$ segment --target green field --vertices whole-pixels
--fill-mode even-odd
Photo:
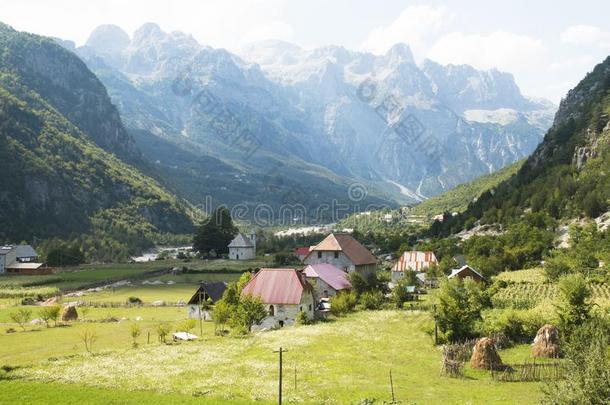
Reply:
[[[101,319],[110,313],[130,319],[118,323],[76,322],[72,326],[0,335],[0,363],[20,367],[9,373],[17,381],[5,383],[3,389],[11,396],[33,385],[41,397],[53,398],[64,384],[70,391],[77,385],[101,400],[110,391],[119,395],[155,398],[152,393],[203,397],[215,401],[271,402],[275,399],[277,383],[277,355],[272,351],[281,346],[289,350],[284,356],[286,371],[285,395],[288,401],[295,403],[347,403],[368,398],[390,400],[389,373],[391,368],[397,399],[409,403],[534,403],[540,394],[537,383],[501,383],[492,381],[487,373],[466,369],[466,379],[452,379],[440,376],[440,353],[421,328],[431,321],[427,313],[400,311],[374,311],[360,312],[332,322],[268,332],[244,338],[214,336],[212,323],[204,323],[203,340],[167,345],[156,342],[146,343],[146,332],[159,321],[184,319],[184,308],[112,308],[107,310],[94,308],[88,316],[89,320]],[[86,328],[93,330],[99,335],[92,355],[86,353],[77,335]],[[500,353],[506,362],[520,362],[528,357],[529,345],[523,345]],[[144,333],[140,339],[140,347],[132,349],[129,328],[136,316],[141,316]],[[293,387],[295,366],[297,371],[297,388]],[[94,388],[112,388],[112,391],[95,390]],[[20,349],[17,354],[13,348],[18,345]]]
[[[531,308],[540,305],[551,305],[556,299],[558,295],[558,291],[557,284],[548,282],[541,267],[533,269],[505,272],[498,275],[497,279],[502,280],[508,283],[506,287],[499,290],[493,298],[494,306],[501,307],[505,307],[514,306]],[[607,284],[591,284],[592,299],[598,305],[603,308],[610,307],[610,286]]]

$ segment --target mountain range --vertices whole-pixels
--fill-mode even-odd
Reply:
[[[549,102],[524,98],[511,75],[496,70],[480,71],[468,66],[444,66],[428,60],[417,64],[408,46],[400,43],[381,56],[333,46],[310,50],[277,40],[254,43],[235,54],[199,44],[192,36],[179,32],[166,33],[151,22],[136,30],[132,37],[116,26],[107,25],[96,28],[83,48],[62,40],[61,44],[77,53],[104,84],[144,156],[159,165],[176,190],[197,205],[208,195],[230,205],[241,204],[251,209],[264,200],[274,206],[283,203],[303,203],[308,209],[335,201],[354,206],[349,187],[355,183],[365,189],[366,199],[357,201],[360,207],[371,204],[394,205],[421,201],[474,178],[499,169],[533,152],[551,122],[555,107]]]
[[[0,22],[0,174],[0,240],[13,241],[58,237],[68,238],[80,234],[97,234],[99,243],[104,235],[114,235],[120,240],[137,239],[141,240],[154,233],[192,233],[196,212],[189,203],[177,197],[158,181],[142,173],[147,163],[123,124],[119,112],[111,102],[104,86],[77,56],[61,47],[49,38],[18,32]]]
[[[448,219],[434,228],[436,234],[447,235],[476,224],[510,224],[529,212],[547,215],[564,223],[585,218],[594,219],[601,225],[608,217],[607,211],[610,207],[610,123],[610,56],[601,62],[562,100],[551,127],[538,147],[525,161],[519,171],[505,181],[483,193],[476,202],[472,202],[464,213]]]

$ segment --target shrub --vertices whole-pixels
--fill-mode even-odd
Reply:
[[[571,274],[561,278],[558,284],[560,295],[556,308],[559,319],[560,328],[565,335],[569,335],[574,328],[583,324],[590,318],[591,305],[590,300],[591,294],[591,290],[582,274]]]
[[[404,303],[413,299],[413,294],[407,291],[407,286],[413,286],[416,284],[412,284],[410,280],[404,278],[398,281],[398,282],[392,291],[392,301],[398,309],[402,308]],[[410,273],[415,273],[411,272],[407,272]]]
[[[355,308],[357,301],[356,294],[353,292],[342,292],[331,298],[330,302],[331,306],[330,310],[332,314],[336,316],[340,316],[350,312]]]
[[[547,259],[544,264],[544,271],[546,276],[549,281],[556,281],[561,277],[571,272],[571,268],[566,259],[566,258],[561,255],[555,255]]]
[[[215,325],[215,331],[216,333],[220,332],[221,334],[224,333],[225,325],[229,322],[230,318],[233,309],[224,299],[220,299],[214,306],[213,311],[213,318]]]
[[[455,279],[442,281],[438,295],[439,302],[436,317],[440,331],[445,334],[450,342],[458,342],[473,337],[475,333],[475,324],[481,317],[481,313],[484,303],[484,297],[480,287],[475,281],[468,279],[464,281],[454,278]]]
[[[196,326],[196,320],[192,319],[189,319],[182,322],[176,327],[176,331],[179,332],[183,332],[190,333]]]
[[[171,325],[167,323],[161,323],[157,325],[156,330],[157,335],[160,343],[166,343],[166,339],[169,334],[171,331]]]
[[[138,297],[132,296],[128,298],[127,303],[133,305],[140,305],[142,304],[142,300]]]
[[[565,365],[567,378],[547,383],[543,388],[547,403],[558,404],[607,404],[610,397],[610,360],[608,356],[609,343],[608,332],[608,325],[600,320],[593,320],[575,328],[565,347],[566,360]]]
[[[297,316],[295,320],[296,324],[299,325],[307,325],[311,322],[306,312],[304,311],[300,311]]]
[[[31,310],[25,308],[21,308],[14,312],[13,312],[9,315],[11,320],[16,323],[25,331],[25,324],[30,321],[32,312]]]
[[[260,298],[247,295],[240,298],[239,303],[231,315],[230,321],[236,332],[242,334],[250,332],[252,326],[261,322],[268,314],[266,309]]]
[[[380,309],[383,304],[384,300],[384,294],[380,291],[369,292],[371,291],[362,294],[359,299],[360,303],[364,309],[371,310],[375,310]]]
[[[53,320],[55,325],[57,324],[57,320],[59,317],[61,309],[59,305],[53,305],[55,306],[50,306],[42,307],[40,311],[40,318],[44,320],[46,324],[47,327],[49,327],[49,321]]]
[[[133,341],[132,344],[134,348],[138,346],[137,342],[137,338],[141,335],[141,329],[139,325],[140,324],[134,323],[130,326],[130,337],[131,335]]]
[[[507,310],[493,310],[486,313],[480,328],[481,333],[488,336],[495,335],[504,337],[513,343],[522,343],[531,342],[536,335],[539,328],[545,324],[554,322],[550,318],[541,311],[533,310],[519,310],[509,309]]]

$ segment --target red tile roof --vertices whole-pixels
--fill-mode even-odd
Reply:
[[[263,268],[259,270],[242,290],[242,295],[251,295],[255,297],[259,297],[264,304],[300,304],[303,292],[309,290],[310,286],[303,278],[301,274],[294,269],[278,269]]]
[[[364,246],[349,234],[338,233],[336,234],[331,234],[325,238],[322,242],[312,248],[309,254],[311,255],[314,251],[342,251],[350,260],[354,265],[377,264],[377,258]]]
[[[320,278],[335,290],[351,289],[352,285],[349,281],[347,273],[341,269],[331,264],[315,264],[313,265],[308,265],[303,271],[306,277],[313,278]]]
[[[297,247],[295,250],[295,255],[298,256],[306,256],[310,251],[310,247]]]

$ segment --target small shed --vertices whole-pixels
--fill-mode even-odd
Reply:
[[[208,320],[212,318],[207,310],[201,311],[201,304],[204,302],[209,302],[213,304],[221,299],[227,287],[227,282],[203,282],[188,302],[187,305],[187,313],[189,319],[201,319]]]
[[[451,273],[448,277],[448,279],[456,278],[456,277],[463,280],[467,278],[471,278],[475,281],[480,282],[484,280],[484,278],[481,274],[471,267],[467,265],[465,265],[458,269],[453,269]]]

